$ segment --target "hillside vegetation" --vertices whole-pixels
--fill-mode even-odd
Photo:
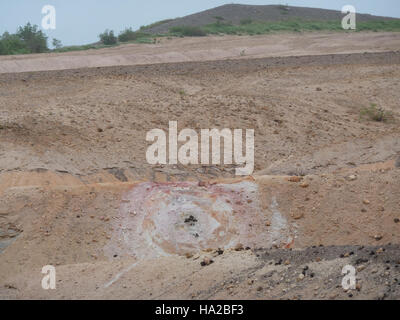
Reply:
[[[279,25],[289,29],[298,28],[298,26],[292,27],[293,21],[299,21],[312,24],[325,22],[323,28],[324,30],[333,28],[330,25],[334,24],[336,30],[341,27],[341,21],[344,15],[339,11],[314,8],[296,7],[281,5],[252,5],[228,4],[183,17],[152,24],[146,28],[146,32],[154,34],[164,34],[169,32],[171,28],[184,26],[197,27],[202,28],[217,23],[221,25],[227,24],[239,26],[247,23]],[[376,22],[375,28],[382,28],[381,23],[384,22],[399,21],[399,19],[357,13],[357,23],[363,28],[373,29],[373,26],[365,23]],[[385,24],[384,28],[388,27]]]
[[[39,29],[37,25],[32,25],[29,23],[23,27],[19,27],[19,28],[15,34],[11,34],[5,31],[0,37],[0,55],[16,54],[35,53],[39,53],[48,51],[47,42],[47,36]]]
[[[0,55],[49,52],[47,51],[61,52],[102,48],[117,45],[121,43],[156,43],[158,37],[177,37],[216,35],[259,35],[278,32],[312,32],[325,31],[346,32],[341,25],[343,14],[339,11],[312,8],[292,7],[281,5],[253,6],[249,5],[229,4],[180,18],[162,20],[140,28],[137,32],[131,28],[127,28],[115,36],[113,30],[106,30],[99,35],[99,42],[91,44],[78,46],[62,46],[59,40],[53,39],[54,50],[50,50],[47,45],[47,37],[36,25],[32,26],[29,22],[24,28],[20,27],[15,35],[5,32],[0,38]],[[386,31],[395,32],[400,31],[400,19],[374,16],[366,14],[357,14],[357,28],[354,32],[363,31]]]

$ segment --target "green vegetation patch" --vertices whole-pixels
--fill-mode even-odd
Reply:
[[[241,21],[240,25],[235,25],[228,23],[215,23],[207,25],[202,28],[207,34],[247,34],[249,35],[264,34],[272,32],[292,32],[315,31],[343,31],[340,21],[308,21],[296,19],[291,20],[286,20],[275,22],[263,22],[247,20]],[[380,21],[358,22],[356,31],[400,31],[400,20],[395,20],[391,21]]]
[[[133,31],[132,28],[127,28],[119,34],[118,39],[118,41],[123,42],[138,42],[140,43],[145,39],[149,40],[149,38],[155,37],[145,32],[137,31]]]
[[[198,36],[205,36],[208,34],[207,33],[203,28],[190,26],[175,26],[177,27],[173,27],[169,30],[172,35],[185,36],[195,37]]]
[[[32,25],[29,23],[23,27],[19,27],[16,33],[12,34],[5,32],[0,37],[0,55],[20,54],[33,53],[39,53],[46,52],[49,50],[47,46],[47,36],[39,29],[37,25]]]
[[[360,118],[363,119],[380,122],[391,122],[394,120],[394,116],[392,112],[384,110],[383,108],[379,107],[375,104],[372,103],[369,107],[363,108],[360,111]]]
[[[133,31],[132,28],[127,28],[115,37],[113,30],[106,30],[99,35],[100,43],[77,46],[63,46],[59,40],[53,38],[53,45],[56,49],[50,50],[47,46],[47,36],[36,26],[29,23],[25,26],[19,28],[15,34],[11,34],[7,32],[0,36],[0,55],[38,53],[51,51],[56,52],[62,52],[95,49],[118,45],[121,43],[156,43],[158,37],[168,37],[175,36],[184,37],[188,36],[193,37],[221,34],[238,35],[258,35],[279,32],[304,32],[321,31],[352,32],[343,30],[341,25],[341,21],[310,21],[298,19],[288,19],[276,22],[260,21],[256,21],[249,18],[241,20],[238,25],[233,24],[222,17],[216,15],[215,22],[202,27],[190,26],[176,26],[171,28],[167,34],[150,34],[147,29],[172,21],[172,19],[159,21],[147,26],[143,26],[137,31]],[[392,20],[381,20],[362,22],[357,22],[357,27],[356,32],[361,31],[376,31],[396,32],[400,31],[400,19]],[[281,6],[280,11],[285,12],[289,9],[285,6]]]

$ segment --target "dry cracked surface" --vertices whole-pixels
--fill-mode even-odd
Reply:
[[[70,299],[108,298],[135,299],[181,298],[194,299],[395,299],[399,299],[400,185],[399,154],[400,150],[399,107],[400,52],[382,52],[207,61],[0,74],[0,295],[1,299]],[[203,166],[153,166],[146,163],[146,132],[154,128],[167,129],[170,120],[178,121],[178,128],[238,128],[255,130],[255,173],[249,178],[236,178],[233,165]],[[389,122],[379,122],[360,118],[360,111],[372,103],[393,114]],[[57,271],[57,290],[46,291],[41,288],[41,267],[54,264]],[[355,266],[357,279],[356,289],[345,291],[341,285],[344,265]]]

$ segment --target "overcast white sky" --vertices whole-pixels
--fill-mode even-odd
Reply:
[[[0,0],[0,35],[5,31],[15,32],[18,27],[30,22],[40,26],[42,18],[41,10],[44,5],[52,5],[56,7],[57,21],[56,30],[45,31],[49,37],[60,39],[64,45],[84,44],[98,41],[98,34],[106,29],[113,29],[117,34],[126,27],[137,29],[141,26],[160,20],[183,16],[232,2],[224,0],[148,0],[144,1],[136,0],[6,0]],[[250,0],[242,0],[234,3],[263,5],[270,4],[287,4],[295,6],[315,7],[339,10],[345,5],[353,5],[359,13],[396,17],[400,18],[400,0],[283,0],[264,1]]]

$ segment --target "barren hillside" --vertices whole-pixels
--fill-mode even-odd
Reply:
[[[288,6],[280,5],[253,5],[231,4],[221,6],[183,17],[177,18],[167,22],[157,24],[147,29],[146,32],[157,33],[167,33],[171,27],[180,26],[202,26],[216,22],[216,17],[221,17],[225,21],[235,24],[239,24],[242,20],[249,19],[256,21],[267,21],[271,22],[297,19],[301,20],[322,21],[341,21],[343,14],[339,11],[314,8]],[[369,14],[363,14],[361,13],[356,15],[359,22],[365,21],[390,20],[395,18],[374,16]]]

